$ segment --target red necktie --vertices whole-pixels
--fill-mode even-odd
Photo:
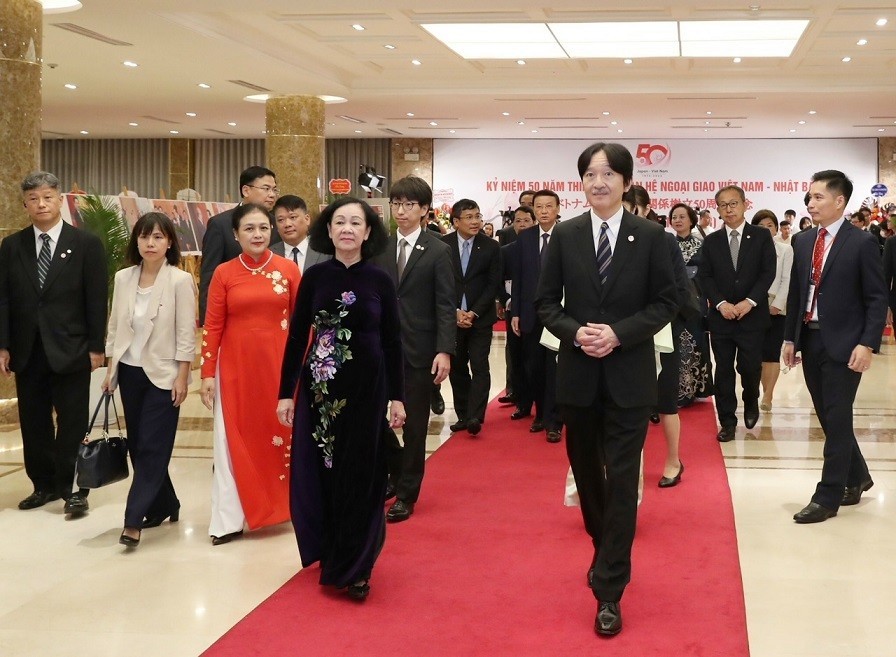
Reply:
[[[825,246],[825,238],[828,232],[824,227],[819,229],[813,252],[811,276],[810,279],[814,286],[814,293],[810,310],[806,312],[804,322],[810,322],[817,303],[818,293],[818,289],[823,265],[823,261]]]

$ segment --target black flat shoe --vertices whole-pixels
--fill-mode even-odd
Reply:
[[[869,478],[858,486],[845,488],[841,503],[841,506],[849,506],[858,504],[861,499],[862,493],[868,491],[875,483]]]
[[[40,491],[36,491],[18,503],[18,508],[21,510],[29,510],[38,508],[50,502],[60,499],[60,496],[56,493]]]
[[[179,521],[179,508],[172,513],[166,516],[146,517],[143,523],[143,528],[152,528],[160,526],[166,519],[170,519],[171,524]]]
[[[362,601],[368,597],[370,590],[369,580],[363,580],[347,587],[347,592],[350,597],[355,600]]]
[[[127,547],[131,548],[135,548],[139,545],[140,541],[140,535],[141,533],[138,529],[138,537],[134,538],[126,535],[123,531],[119,539],[119,543]]]
[[[531,416],[531,411],[525,411],[518,409],[511,414],[510,417],[511,420],[517,420],[529,417]]]
[[[810,502],[806,507],[793,516],[794,521],[798,524],[806,524],[822,522],[837,515],[837,511],[818,504],[814,502]]]
[[[680,465],[678,473],[675,476],[671,478],[663,476],[658,483],[658,487],[662,488],[675,487],[681,480],[682,474],[684,469],[683,462],[680,462]]]
[[[64,513],[73,517],[78,517],[86,514],[89,509],[89,504],[86,495],[79,492],[74,492],[66,500],[64,507]]]
[[[243,529],[238,531],[227,534],[220,536],[212,536],[212,545],[216,546],[228,543],[239,537],[243,534]]]
[[[717,440],[720,442],[729,442],[735,439],[736,428],[732,426],[723,426],[720,430],[717,435]]]
[[[618,602],[600,602],[599,604],[594,626],[596,633],[602,636],[613,636],[619,633],[622,628],[622,619],[621,610]]]

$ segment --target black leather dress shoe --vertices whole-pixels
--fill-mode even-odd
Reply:
[[[28,510],[38,508],[50,502],[60,499],[59,495],[55,493],[40,491],[36,491],[18,503],[18,508],[21,510]]]
[[[369,580],[362,580],[347,587],[347,594],[353,599],[359,601],[363,601],[368,597],[370,590]]]
[[[619,633],[622,628],[622,619],[620,606],[618,602],[599,602],[598,609],[595,621],[595,630],[597,634],[604,636],[613,636]]]
[[[843,497],[841,502],[841,506],[847,506],[859,504],[863,492],[868,491],[873,486],[874,482],[869,478],[858,486],[845,488]]]
[[[837,515],[837,511],[825,507],[811,501],[807,506],[793,516],[794,521],[799,524],[808,524],[821,522]]]
[[[431,396],[431,410],[434,414],[439,415],[443,414],[445,410],[445,405],[443,397],[438,389],[434,389]]]
[[[510,420],[517,420],[532,416],[531,415],[531,412],[518,409],[510,415]]]
[[[449,428],[451,432],[457,432],[465,430],[468,426],[468,422],[465,420],[459,420],[455,423],[450,425]]]
[[[412,502],[408,502],[398,499],[390,507],[386,515],[386,520],[389,522],[401,522],[407,520],[413,513],[415,504]]]
[[[650,422],[653,424],[659,424],[660,420],[660,417],[658,413],[652,413],[649,418]]]
[[[470,435],[477,435],[481,430],[481,421],[473,419],[475,420],[470,420],[467,424],[467,430]]]
[[[505,395],[498,398],[498,402],[501,404],[516,404],[516,398],[513,393],[509,393]]]
[[[735,436],[735,426],[723,426],[720,430],[717,435],[717,440],[720,442],[728,442],[734,440]]]
[[[230,533],[220,536],[212,536],[212,545],[216,546],[228,543],[239,537],[243,535],[243,529],[235,532]]]
[[[544,430],[544,425],[541,420],[536,419],[530,426],[529,431],[531,433],[536,433],[540,432]]]
[[[684,469],[683,462],[680,462],[679,472],[672,478],[666,477],[662,477],[658,483],[658,487],[662,488],[675,487],[681,480],[682,474]]]
[[[396,488],[390,481],[387,485],[385,496],[385,501],[388,501],[392,499],[396,496]]]
[[[89,509],[89,505],[86,497],[79,492],[74,492],[66,500],[64,507],[64,513],[76,517],[85,514]]]
[[[561,440],[561,431],[558,429],[554,429],[552,430],[548,430],[546,440],[550,443],[559,443]]]
[[[744,422],[747,429],[752,429],[757,423],[759,419],[759,410],[758,403],[754,400],[750,405],[745,407],[744,414]]]

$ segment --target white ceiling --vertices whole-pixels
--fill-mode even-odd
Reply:
[[[245,102],[243,97],[256,92],[232,81],[243,81],[278,94],[336,95],[349,101],[327,106],[326,137],[559,138],[807,138],[896,136],[896,1],[779,0],[774,3],[716,0],[703,2],[633,0],[599,3],[568,0],[551,7],[506,0],[454,0],[450,3],[397,0],[326,0],[142,0],[84,0],[81,11],[44,16],[43,137],[80,137],[83,129],[92,137],[169,137],[171,129],[188,138],[261,137],[265,126],[264,105]],[[653,58],[624,63],[621,59],[532,60],[521,66],[513,60],[465,61],[419,26],[426,23],[487,22],[565,22],[751,19],[809,19],[809,26],[790,58],[755,59]],[[133,45],[112,45],[59,29],[57,23],[69,23]],[[882,16],[890,20],[883,28],[874,24]],[[139,63],[137,69],[123,66],[125,59]],[[362,33],[351,28],[356,23],[366,26]],[[719,37],[708,29],[707,40]]]

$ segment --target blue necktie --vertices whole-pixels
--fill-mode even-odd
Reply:
[[[612,259],[612,254],[609,241],[607,234],[608,224],[604,221],[601,226],[598,243],[597,256],[597,262],[601,283],[602,285],[606,283],[608,269]]]
[[[51,262],[50,235],[43,233],[39,236],[43,241],[37,260],[39,284],[41,288],[44,286],[45,280],[50,267]]]
[[[461,258],[462,273],[465,275],[468,267],[470,256],[470,240],[466,240],[462,243]],[[467,301],[466,296],[464,293],[461,303],[461,309],[465,311],[467,310]]]

